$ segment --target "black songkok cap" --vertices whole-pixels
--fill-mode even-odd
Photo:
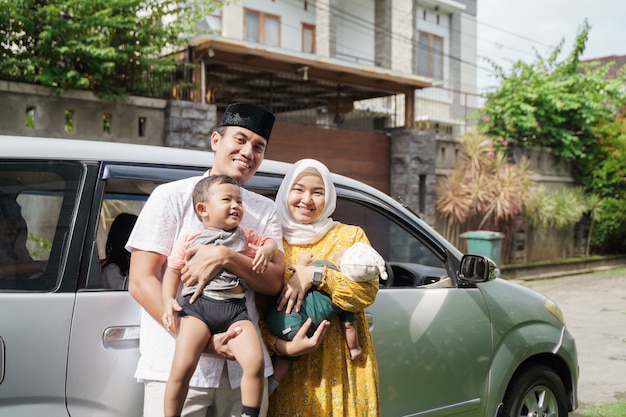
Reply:
[[[274,114],[257,105],[242,103],[233,103],[228,106],[225,112],[220,126],[237,126],[246,128],[259,135],[269,141],[270,136],[275,120]]]

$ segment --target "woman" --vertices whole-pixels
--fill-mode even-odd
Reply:
[[[130,253],[124,248],[137,219],[136,215],[128,213],[120,213],[113,222],[106,241],[105,252],[106,257],[102,263],[102,287],[117,290],[125,290],[127,287],[127,283],[130,261]]]
[[[378,290],[378,280],[365,283],[354,282],[343,276],[340,271],[323,268],[321,276],[317,267],[297,265],[301,253],[311,253],[315,260],[332,259],[337,251],[359,242],[370,244],[364,232],[360,227],[334,222],[330,217],[336,206],[336,194],[330,172],[322,163],[311,159],[305,159],[294,164],[285,177],[277,193],[276,203],[283,230],[285,263],[288,267],[285,276],[286,287],[282,294],[282,306],[292,291],[292,287],[302,285],[307,289],[311,287],[316,272],[317,288],[330,295],[332,302],[343,309],[356,313],[359,338],[363,353],[360,358],[352,361],[339,318],[333,318],[318,349],[294,360],[287,374],[271,396],[268,415],[275,417],[290,416],[326,417],[331,415],[338,416],[379,416],[378,389],[378,372],[373,343],[364,311],[374,300]],[[294,356],[302,351],[295,351],[290,345],[295,343],[277,338],[264,329],[264,340],[273,354]]]

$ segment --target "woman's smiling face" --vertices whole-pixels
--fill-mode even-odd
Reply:
[[[318,175],[308,172],[303,172],[295,180],[289,192],[287,200],[288,208],[294,220],[301,223],[306,224],[312,223],[319,218],[325,207],[325,188],[322,178]]]

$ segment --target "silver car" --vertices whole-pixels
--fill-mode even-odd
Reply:
[[[113,219],[122,212],[138,214],[151,191],[159,184],[204,172],[212,164],[211,152],[72,140],[0,136],[0,379],[0,416],[116,417],[141,415],[143,386],[133,378],[138,355],[140,308],[124,288],[109,288],[102,278],[101,266],[106,239]],[[363,227],[375,248],[385,257],[389,274],[368,313],[380,370],[381,415],[386,416],[470,416],[517,417],[533,415],[565,416],[577,406],[578,367],[575,343],[555,302],[536,292],[497,277],[495,265],[483,256],[462,254],[410,210],[375,189],[342,176],[335,176],[339,201],[333,218]],[[266,160],[246,188],[273,197],[289,164]],[[27,254],[11,254],[19,239],[25,239]]]

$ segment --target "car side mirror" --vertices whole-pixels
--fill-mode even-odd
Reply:
[[[460,272],[459,279],[464,282],[473,284],[490,281],[498,277],[500,273],[495,262],[489,258],[482,255],[468,254],[463,256],[460,266]]]

